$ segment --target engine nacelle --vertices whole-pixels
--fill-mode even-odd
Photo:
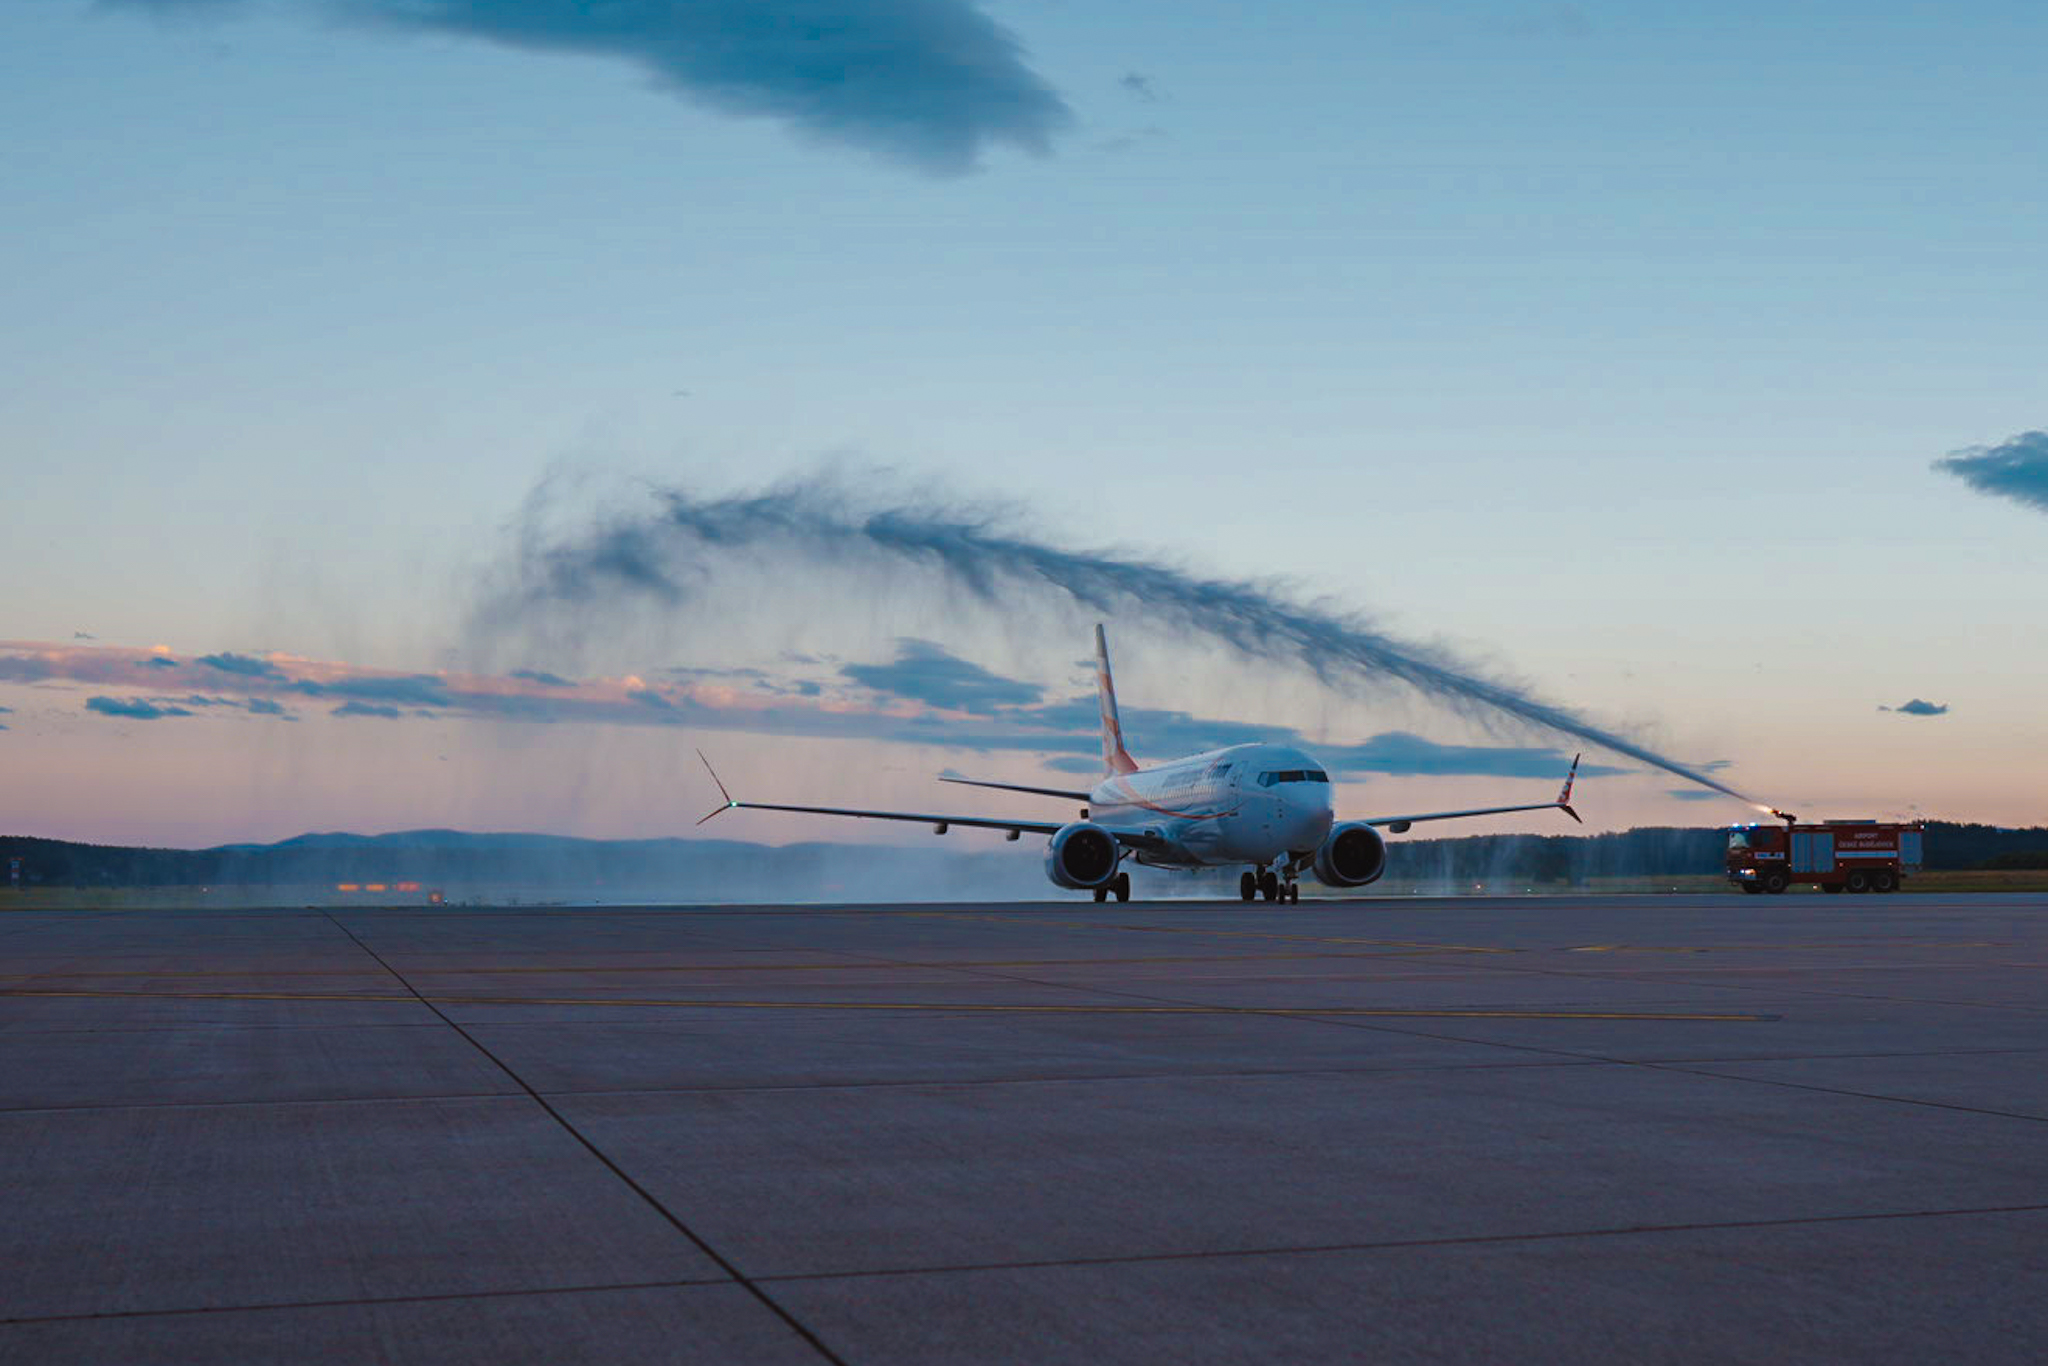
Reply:
[[[1364,886],[1377,880],[1385,871],[1387,856],[1385,841],[1376,828],[1364,822],[1348,822],[1336,825],[1315,853],[1313,868],[1317,879],[1328,886],[1346,888]]]
[[[1064,826],[1051,836],[1046,853],[1046,872],[1051,881],[1065,889],[1090,890],[1107,886],[1116,876],[1119,858],[1118,842],[1108,830],[1091,822],[1079,821]]]

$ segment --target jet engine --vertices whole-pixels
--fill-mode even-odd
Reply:
[[[1067,824],[1051,835],[1046,854],[1046,872],[1052,882],[1064,888],[1090,890],[1107,886],[1116,876],[1119,857],[1118,842],[1109,831],[1091,822],[1081,821]]]
[[[1316,876],[1324,885],[1346,888],[1362,886],[1376,881],[1385,870],[1387,858],[1385,841],[1376,828],[1364,822],[1348,822],[1336,825],[1316,852],[1313,867]]]

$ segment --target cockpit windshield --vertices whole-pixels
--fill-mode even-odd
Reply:
[[[1260,774],[1258,780],[1259,786],[1269,788],[1282,783],[1306,782],[1327,784],[1329,780],[1326,772],[1318,770],[1288,770],[1284,771],[1268,771]]]

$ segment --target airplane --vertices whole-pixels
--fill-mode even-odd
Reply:
[[[700,825],[729,810],[764,810],[929,824],[942,836],[953,826],[1002,830],[1012,842],[1025,833],[1048,836],[1045,873],[1057,887],[1093,892],[1094,901],[1128,901],[1131,883],[1122,862],[1177,869],[1241,865],[1240,900],[1300,901],[1299,876],[1310,871],[1325,886],[1351,890],[1377,881],[1387,866],[1387,847],[1381,832],[1404,833],[1417,823],[1557,808],[1580,822],[1570,800],[1580,756],[1575,757],[1556,801],[1335,821],[1329,775],[1308,754],[1290,746],[1262,743],[1227,746],[1149,768],[1140,767],[1125,747],[1103,626],[1096,625],[1095,641],[1104,777],[1086,791],[941,776],[943,782],[1084,802],[1078,819],[1064,822],[779,804],[735,800],[699,749],[724,802],[696,823]]]

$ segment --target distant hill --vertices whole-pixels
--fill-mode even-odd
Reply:
[[[827,897],[854,900],[973,896],[1041,896],[1047,891],[1039,857],[969,833],[910,847],[814,843],[778,846],[714,839],[597,840],[538,833],[418,830],[369,835],[344,832],[307,833],[271,844],[239,844],[192,850],[106,846],[22,837],[0,837],[0,860],[21,858],[25,884],[74,887],[295,886],[413,882],[457,897],[512,890],[616,899],[635,893],[662,899],[746,900]],[[1712,873],[1721,868],[1726,828],[1652,827],[1589,835],[1516,834],[1392,840],[1393,875],[1401,879],[1457,883],[1518,881],[1557,883],[1587,879]],[[2048,829],[1930,823],[1926,843],[1928,868],[2027,867],[2048,863]]]

